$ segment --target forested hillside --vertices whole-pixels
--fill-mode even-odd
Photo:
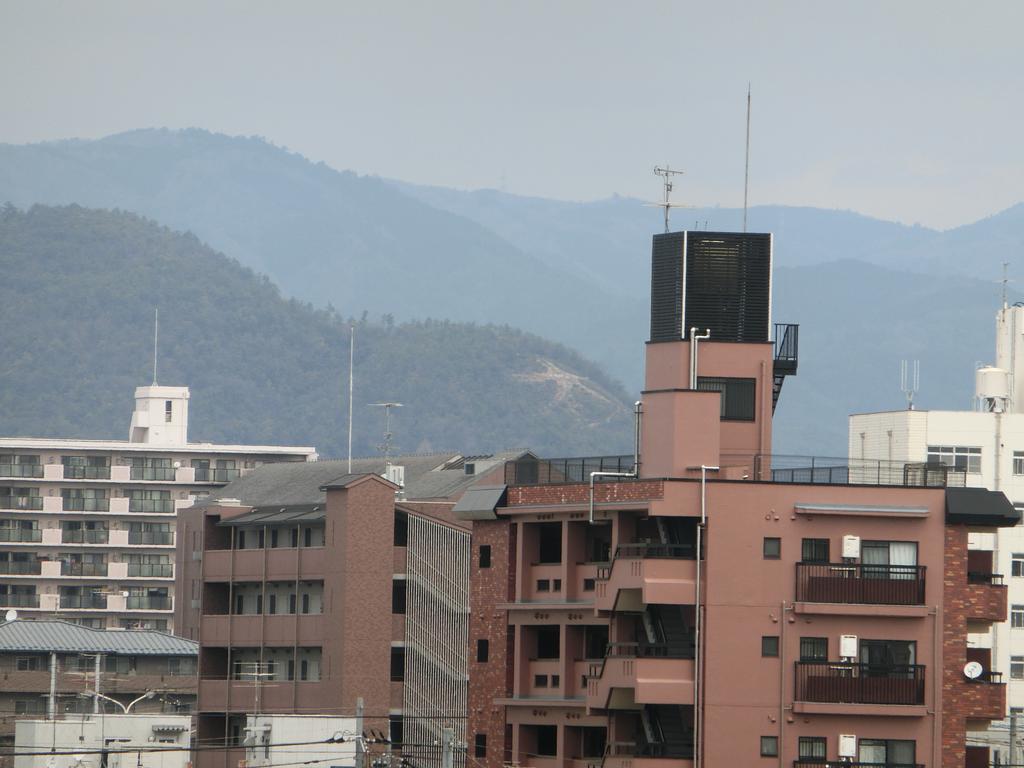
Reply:
[[[205,246],[194,235],[177,233],[129,213],[36,206],[24,212],[8,205],[0,214],[0,300],[4,320],[0,325],[0,434],[105,438],[126,436],[134,387],[151,380],[153,308],[160,308],[159,383],[191,386],[191,440],[315,444],[324,455],[341,455],[346,437],[349,322],[356,323],[355,453],[374,454],[383,429],[383,417],[370,403],[389,399],[405,403],[393,419],[397,451],[456,450],[473,453],[508,447],[529,447],[550,454],[629,449],[631,430],[627,395],[595,366],[561,346],[511,328],[439,321],[369,323],[342,305],[333,312],[283,297],[272,282]]]

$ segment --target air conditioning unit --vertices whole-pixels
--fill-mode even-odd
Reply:
[[[841,758],[855,758],[857,755],[857,739],[856,735],[846,734],[840,734],[838,737],[838,756]]]
[[[860,559],[860,547],[861,541],[859,536],[851,535],[844,535],[842,542],[842,558]]]
[[[388,465],[384,477],[391,482],[401,487],[404,487],[404,466],[400,465]]]
[[[855,659],[858,655],[858,638],[854,635],[841,635],[839,639],[839,654],[841,658],[848,658]]]

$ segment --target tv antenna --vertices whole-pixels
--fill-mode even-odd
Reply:
[[[919,360],[912,361],[912,368],[908,370],[908,360],[901,360],[900,372],[901,390],[906,398],[907,402],[907,410],[914,410],[913,401],[915,395],[919,390],[920,369]]]
[[[152,385],[157,386],[157,373],[158,351],[158,341],[159,321],[158,308],[154,308],[154,331],[153,354],[153,378]]]
[[[1007,292],[1008,284],[1010,281],[1008,277],[1008,270],[1009,262],[1002,262],[1003,272],[1003,276],[1001,280],[1002,288],[1002,307],[1004,310],[1008,308],[1008,299]]]
[[[384,408],[385,416],[384,441],[378,448],[384,453],[385,467],[390,467],[390,452],[392,445],[392,440],[393,434],[390,427],[391,412],[393,408],[397,408],[404,407],[402,403],[393,402],[370,403],[371,406]]]
[[[685,171],[672,169],[667,165],[664,167],[656,166],[653,173],[663,178],[664,197],[662,201],[657,203],[649,203],[645,205],[656,207],[664,208],[664,217],[665,233],[670,232],[669,221],[671,208],[680,208],[693,207],[679,203],[675,203],[671,201],[670,197],[673,190],[673,177],[677,175],[682,175]]]
[[[747,103],[746,122],[746,140],[745,163],[744,190],[743,219],[743,233],[747,232],[748,189],[749,181],[750,134],[751,100],[751,88],[749,80],[748,83]]]

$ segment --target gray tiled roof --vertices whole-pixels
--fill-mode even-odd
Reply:
[[[219,499],[237,499],[245,506],[315,504],[325,502],[325,493],[321,488],[349,477],[347,460],[320,460],[313,462],[288,462],[265,464],[212,493],[200,504],[210,504]],[[405,482],[404,495],[406,500],[447,499],[459,495],[478,480],[481,474],[525,453],[519,450],[472,457],[476,466],[475,475],[466,475],[461,461],[454,461],[460,454],[444,453],[392,457],[391,463],[405,467]],[[385,467],[383,457],[352,459],[353,475],[370,473],[383,474]],[[445,464],[455,463],[457,468],[443,469]]]
[[[97,630],[58,620],[16,620],[0,624],[0,653],[17,652],[104,653],[108,654],[194,656],[198,654],[198,643],[163,632],[144,630]]]

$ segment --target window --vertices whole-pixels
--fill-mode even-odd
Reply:
[[[173,401],[169,400],[165,400],[165,423],[171,423],[173,418]]]
[[[488,661],[489,653],[489,640],[481,638],[477,640],[477,648],[476,661],[482,663]]]
[[[1011,656],[1010,671],[1010,679],[1024,680],[1024,656]]]
[[[800,637],[800,661],[807,662],[820,662],[827,661],[828,655],[828,642],[826,637]]]
[[[1013,475],[1024,475],[1024,451],[1014,451],[1013,456]]]
[[[779,636],[761,636],[761,653],[762,657],[779,657]]]
[[[392,583],[392,614],[404,614],[406,609],[406,583],[405,579],[394,579]]]
[[[802,562],[809,563],[828,563],[830,555],[829,550],[829,539],[815,539],[803,538],[802,543],[801,556]]]
[[[917,577],[917,542],[877,541],[863,541],[861,548],[862,573],[865,578],[912,580]]]
[[[390,680],[396,682],[404,681],[404,671],[405,647],[397,647],[393,646],[391,649],[390,670]]]
[[[1012,605],[1010,614],[1011,624],[1011,628],[1024,628],[1024,605]]]
[[[798,742],[798,759],[801,761],[824,762],[826,755],[826,737],[799,737]]]
[[[558,626],[538,626],[535,628],[536,646],[536,653],[534,658],[539,659],[557,659],[560,655],[560,631]]]
[[[534,676],[534,687],[539,688],[544,688],[548,687],[548,676],[545,674],[538,674]]]
[[[763,555],[764,559],[779,559],[781,556],[781,539],[776,537],[765,537],[763,540]]]
[[[481,734],[477,733],[474,738],[474,756],[477,758],[486,758],[487,754],[487,739],[486,734]]]
[[[877,764],[881,766],[890,765],[913,765],[915,761],[915,740],[896,740],[866,739],[862,738],[859,742],[859,753],[858,758],[861,763]]]
[[[730,421],[753,421],[755,417],[756,385],[754,378],[698,377],[697,384],[697,391],[717,391],[721,394],[720,419]]]
[[[916,642],[912,641],[892,640],[878,640],[862,639],[859,644],[860,663],[867,666],[864,675],[887,677],[899,674],[906,674],[906,667],[916,664]]]
[[[389,740],[394,744],[402,744],[403,738],[403,716],[399,714],[393,714],[389,716]]]
[[[407,546],[408,526],[408,518],[406,513],[396,510],[394,514],[393,546]]]
[[[310,596],[307,592],[302,595],[302,614],[310,614]],[[403,608],[402,612],[404,613],[404,601],[403,604]],[[403,602],[404,600],[404,593],[403,595]]]
[[[32,671],[40,669],[39,662],[39,657],[18,657],[16,661],[16,667],[17,671]]]
[[[562,557],[562,525],[559,521],[551,523],[542,523],[537,526],[538,532],[538,563],[545,564],[554,564],[561,563]]]
[[[760,755],[763,757],[778,757],[778,736],[760,736]]]
[[[1014,577],[1024,577],[1024,553],[1013,553],[1011,565],[1011,575]]]
[[[491,568],[491,545],[481,545],[479,548],[479,568]]]
[[[276,600],[277,598],[276,594],[270,594],[268,597],[268,613],[272,615],[277,613],[276,607]]]
[[[955,469],[972,473],[981,473],[981,447],[949,446],[928,446],[927,461],[931,463],[940,463]],[[1015,453],[1015,470],[1016,468],[1016,451]]]

